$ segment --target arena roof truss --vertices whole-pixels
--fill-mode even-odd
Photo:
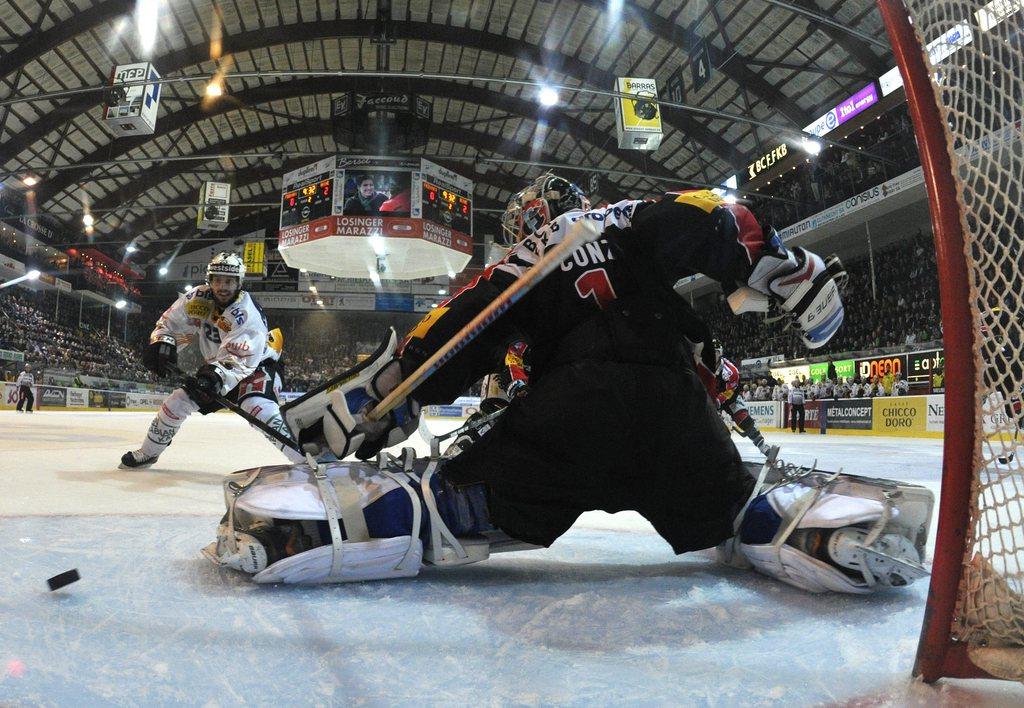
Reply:
[[[824,3],[819,0],[730,0],[684,3],[673,0],[449,0],[331,2],[324,0],[23,0],[0,8],[0,176],[9,187],[30,174],[36,178],[34,209],[58,219],[82,239],[64,246],[93,244],[120,258],[129,242],[140,248],[133,261],[152,264],[199,236],[194,225],[200,183],[211,178],[233,184],[231,234],[250,231],[278,209],[281,173],[335,152],[361,152],[357,145],[335,144],[330,121],[330,97],[346,90],[408,90],[433,99],[435,112],[427,146],[415,152],[464,173],[476,183],[475,203],[484,219],[548,164],[582,181],[588,171],[601,174],[602,197],[652,196],[667,188],[717,184],[778,143],[785,128],[793,131],[891,66],[880,18],[869,0]],[[687,78],[686,107],[662,107],[665,136],[658,151],[622,151],[616,146],[612,88],[616,76],[653,77],[662,85],[677,70]],[[105,88],[114,65],[150,60],[163,77],[160,111],[154,135],[114,138],[100,121]],[[710,83],[694,92],[688,52],[702,39],[708,42],[713,69]],[[156,33],[148,53],[135,22],[144,7],[159,14]],[[558,106],[542,109],[535,97],[540,82],[562,87]],[[207,82],[221,80],[225,95],[213,100],[204,95]],[[93,234],[83,233],[82,216],[87,208],[95,217]]]

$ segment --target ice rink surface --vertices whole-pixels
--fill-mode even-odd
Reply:
[[[1010,683],[947,681],[929,687],[910,678],[928,583],[866,597],[809,595],[749,572],[728,569],[699,553],[677,558],[643,519],[633,514],[588,513],[550,549],[499,555],[483,563],[449,570],[427,569],[416,579],[314,587],[256,586],[239,574],[218,569],[199,556],[224,512],[220,476],[238,469],[284,461],[279,452],[232,414],[189,420],[156,467],[142,471],[117,470],[120,454],[139,445],[153,414],[44,412],[26,416],[3,410],[0,420],[0,705],[576,705],[993,706],[1024,705],[1024,687]],[[790,461],[925,484],[938,492],[941,440],[769,434]],[[45,578],[78,567],[83,579],[58,592],[47,592]],[[754,460],[755,448],[739,439],[743,455]],[[434,432],[452,427],[452,422],[431,421]]]

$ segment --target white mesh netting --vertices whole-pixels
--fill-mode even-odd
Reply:
[[[1024,142],[1021,138],[1022,100],[1024,93],[1024,42],[1022,0],[963,2],[952,0],[908,0],[907,7],[934,71],[933,84],[940,108],[946,119],[960,199],[970,281],[978,375],[976,384],[978,424],[974,462],[973,497],[963,579],[951,635],[976,647],[1024,646],[1024,457],[1021,407],[1024,312]]]

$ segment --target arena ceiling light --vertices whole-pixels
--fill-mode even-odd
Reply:
[[[813,156],[819,155],[822,149],[822,145],[819,141],[806,139],[801,140],[801,146],[804,151]]]
[[[126,252],[129,253],[133,253],[137,251],[138,249],[134,244],[130,243],[126,245]]]
[[[35,176],[31,175],[27,175],[22,179],[23,184],[27,187],[33,187],[37,185],[39,181]]]
[[[551,107],[556,105],[559,101],[559,94],[554,88],[547,86],[542,87],[538,93],[538,100],[541,105],[545,107]]]
[[[125,308],[127,304],[126,300],[121,299],[116,302],[114,306],[115,306],[115,308],[120,310]]]
[[[166,276],[168,272],[168,270],[167,266],[161,266],[158,271],[161,276]]]
[[[82,218],[83,225],[88,228],[94,226],[95,220],[91,213],[86,212]]]
[[[24,274],[11,280],[1,283],[0,284],[0,289],[7,288],[27,280],[37,280],[41,273],[37,270],[31,270]]]
[[[135,16],[136,24],[141,50],[147,57],[151,54],[155,44],[159,19],[160,0],[137,0]]]
[[[208,98],[216,98],[223,95],[223,86],[218,82],[210,82],[205,89],[205,96]]]

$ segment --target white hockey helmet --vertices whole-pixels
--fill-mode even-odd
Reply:
[[[571,211],[588,211],[591,207],[590,201],[578,186],[566,179],[547,172],[511,198],[501,219],[502,231],[500,238],[505,245],[513,246],[523,238],[532,234],[555,218]]]
[[[241,257],[235,253],[229,252],[220,252],[213,257],[208,265],[207,270],[206,280],[208,284],[213,276],[221,276],[234,277],[238,279],[239,288],[241,288],[245,273],[245,266]]]

